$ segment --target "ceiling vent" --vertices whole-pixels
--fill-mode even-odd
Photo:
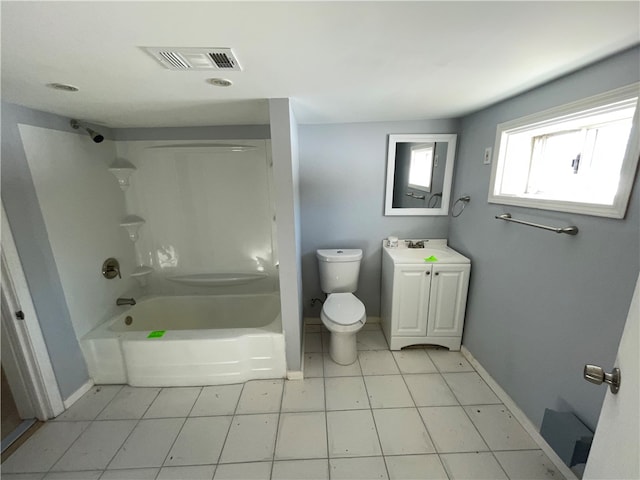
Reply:
[[[174,47],[143,47],[143,49],[157,60],[166,68],[172,70],[207,70],[230,71],[241,71],[241,68],[231,48],[196,48]]]

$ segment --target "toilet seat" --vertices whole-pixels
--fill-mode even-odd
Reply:
[[[323,321],[327,321],[339,327],[346,327],[354,325],[363,325],[366,320],[366,314],[364,304],[356,297],[351,293],[332,293],[327,298],[322,308],[321,315]]]

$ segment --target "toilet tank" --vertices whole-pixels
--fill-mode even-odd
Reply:
[[[319,264],[319,272],[321,288],[324,293],[351,293],[357,291],[358,278],[361,261],[363,254],[361,249],[325,249],[316,251]]]

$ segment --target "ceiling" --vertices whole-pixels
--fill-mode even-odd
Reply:
[[[458,117],[527,90],[640,42],[640,3],[607,1],[533,2],[397,2],[108,2],[1,1],[2,100],[116,128],[133,127],[268,124],[268,98],[291,97],[299,124],[410,120]],[[205,79],[222,76],[220,72],[167,70],[139,47],[232,47],[243,71],[223,73],[234,85],[227,88],[213,87]],[[45,86],[53,82],[77,85],[79,92],[61,92]]]

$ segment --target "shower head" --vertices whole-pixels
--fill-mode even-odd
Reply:
[[[75,129],[78,129],[82,127],[83,129],[87,131],[87,132],[91,138],[95,143],[99,143],[103,141],[104,140],[104,136],[97,132],[85,126],[80,124],[77,120],[73,119],[70,122],[71,127]]]

